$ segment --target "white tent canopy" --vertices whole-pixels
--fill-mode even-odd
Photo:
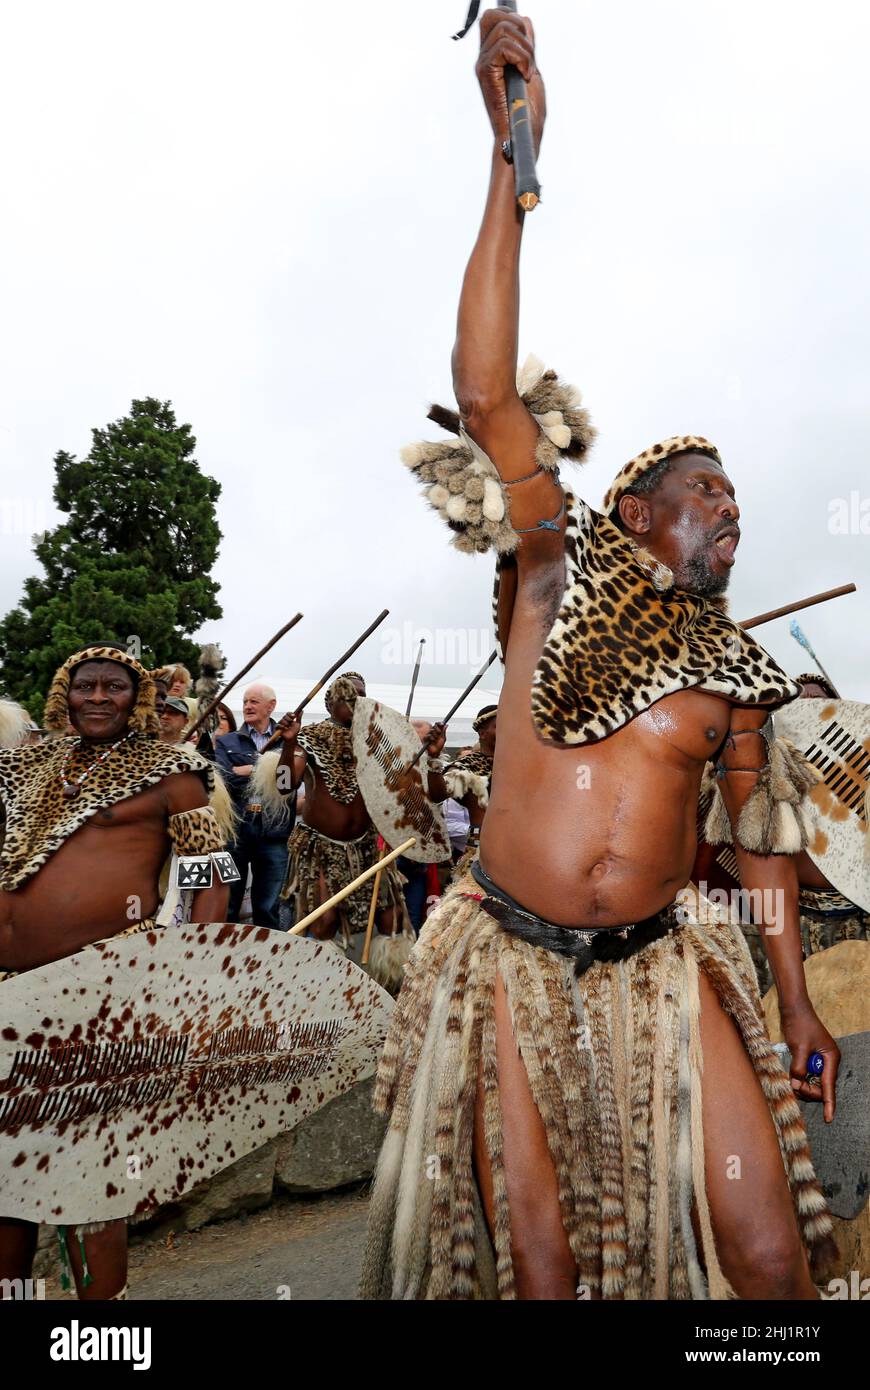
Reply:
[[[249,687],[260,682],[275,689],[277,700],[276,716],[292,711],[314,685],[317,678],[289,678],[266,671],[256,671],[250,675],[231,692],[226,702],[240,724],[243,693]],[[452,748],[464,747],[477,741],[471,724],[479,709],[486,705],[498,703],[499,691],[479,684],[464,701],[449,724],[448,745]],[[462,692],[460,687],[437,686],[418,683],[413,700],[412,717],[434,722],[445,715]],[[366,683],[367,695],[404,714],[407,703],[409,684]],[[313,723],[326,718],[323,688],[304,710],[303,724]]]

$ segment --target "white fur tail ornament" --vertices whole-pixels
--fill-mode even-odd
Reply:
[[[262,805],[264,817],[273,829],[279,829],[285,826],[289,834],[294,803],[294,797],[288,793],[282,793],[278,785],[279,760],[282,752],[281,748],[263,753],[259,756],[249,779],[249,784],[252,800]]]
[[[392,995],[396,995],[400,989],[404,975],[405,967],[416,943],[413,931],[406,922],[403,931],[390,936],[376,933],[373,939],[368,967],[371,977]]]
[[[214,782],[210,795],[210,804],[213,810],[226,844],[230,843],[234,840],[239,818],[220,769],[215,765],[213,766]]]
[[[0,748],[14,748],[21,744],[27,731],[30,720],[28,713],[23,707],[12,701],[0,699]]]

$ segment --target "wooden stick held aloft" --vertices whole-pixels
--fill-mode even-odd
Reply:
[[[410,690],[405,714],[406,718],[410,718],[415,690],[419,674],[422,657],[423,648],[426,638],[421,638],[415,665],[413,672]]]
[[[740,623],[739,625],[746,630],[809,607],[849,593],[855,592],[857,587],[853,582],[809,597],[804,599],[767,612]]]
[[[493,650],[490,656],[476,674],[444,717],[436,723],[441,727],[445,727],[456,711],[479,682],[498,656],[497,650]],[[424,740],[420,750],[410,764],[411,767],[415,766],[422,757],[428,746],[428,742]]]
[[[189,740],[192,735],[205,723],[213,712],[238,682],[278,641],[302,619],[304,615],[300,612],[275,634],[265,646],[261,648],[251,660],[229,681],[203,713],[184,735],[185,740]]]
[[[541,187],[537,177],[530,109],[526,84],[519,71],[511,64],[504,69],[504,76],[510,125],[511,151],[515,175],[515,191],[518,205],[526,212],[532,211],[540,201]],[[516,14],[517,9],[516,0],[501,0],[502,7]]]
[[[335,673],[356,651],[389,614],[390,610],[385,609],[380,614],[351,646],[345,651],[312,688],[292,713],[300,713]],[[281,741],[281,733],[276,733],[265,746],[263,752],[267,751]]]

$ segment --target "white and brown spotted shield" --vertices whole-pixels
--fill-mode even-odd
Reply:
[[[870,912],[870,842],[868,836],[867,792],[870,775],[870,705],[861,702],[826,699],[797,699],[775,715],[776,733],[791,740],[816,768],[822,777],[809,794],[814,807],[815,833],[808,847],[809,856],[837,891],[864,910]]]
[[[391,998],[334,946],[258,927],[214,923],[148,930],[103,942],[0,983],[0,1212],[5,1216],[57,1224],[100,1221],[150,1212],[296,1124],[374,1072],[393,1006]]]
[[[355,704],[352,732],[357,781],[367,809],[377,829],[391,849],[414,834],[417,843],[405,852],[408,858],[421,863],[443,862],[451,858],[451,847],[441,807],[431,801],[427,792],[425,760],[412,766],[413,761],[420,751],[420,738],[409,720],[389,707],[367,697],[359,697]]]

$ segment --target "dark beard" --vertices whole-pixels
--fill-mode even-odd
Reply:
[[[710,599],[723,595],[727,589],[730,578],[730,572],[723,575],[716,574],[711,568],[703,550],[690,558],[675,576],[676,586],[699,597]]]

